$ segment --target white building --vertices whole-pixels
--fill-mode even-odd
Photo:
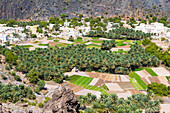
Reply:
[[[53,29],[53,26],[56,24],[49,24],[49,29]]]
[[[37,29],[39,25],[35,25],[33,26],[26,26],[26,29],[30,30],[32,33],[32,34],[36,34]]]
[[[164,35],[167,34],[169,28],[165,27],[164,26],[162,23],[156,23],[158,22],[154,23],[148,24],[147,25],[143,23],[140,24],[140,26],[136,26],[135,30],[137,30],[147,33],[156,33],[159,37],[159,35],[164,34]]]
[[[161,39],[159,38],[163,37],[169,40],[170,40],[170,32],[169,34],[170,28],[166,27],[161,23],[155,22],[156,23],[147,24],[141,23],[140,26],[137,26],[136,25],[135,30],[137,30],[147,33],[156,33],[156,36],[154,37],[151,38],[157,39]]]
[[[64,22],[64,26],[67,27],[69,27],[71,24],[71,22],[66,22],[68,21]]]
[[[0,33],[0,39],[3,43],[4,42],[8,40],[8,35],[3,33]]]

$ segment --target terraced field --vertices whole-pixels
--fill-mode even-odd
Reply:
[[[93,79],[93,78],[82,76],[76,75],[74,75],[70,77],[70,82],[75,85],[82,87],[86,89],[97,91],[101,92],[103,94],[108,94],[105,90],[99,87],[91,85],[89,85],[90,83]]]
[[[81,76],[82,77],[80,77],[73,82],[71,83],[77,84],[88,85],[93,79],[93,78]]]
[[[76,75],[71,76],[69,78],[71,83],[72,82],[73,82],[81,77],[82,76]]]
[[[152,76],[159,76],[150,68],[145,68],[146,71]]]
[[[147,85],[143,82],[138,74],[134,72],[133,72],[129,74],[131,84],[138,90],[143,90],[147,88]],[[134,79],[135,79],[135,80],[134,81]],[[137,85],[137,86],[136,87],[136,85]],[[140,86],[140,87],[139,88],[139,86]]]
[[[137,82],[135,78],[130,78],[130,83],[138,90],[143,90],[143,89],[139,83]]]

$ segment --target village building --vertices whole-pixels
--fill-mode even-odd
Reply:
[[[136,32],[137,30],[140,31],[144,32],[145,33],[156,33],[157,37],[155,37],[157,40],[158,36],[159,38],[163,37],[168,38],[168,36],[169,38],[168,33],[170,30],[167,26],[166,28],[162,23],[154,22],[156,23],[146,24],[142,23],[138,26],[135,27]]]

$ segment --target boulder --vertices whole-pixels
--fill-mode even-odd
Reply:
[[[52,96],[52,99],[51,99],[45,104],[43,109],[43,113],[79,113],[79,110],[78,112],[80,105],[80,103],[79,103],[77,98],[73,92],[68,84],[64,84],[63,87],[55,91],[54,92]]]

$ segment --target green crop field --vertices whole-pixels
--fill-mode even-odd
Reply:
[[[59,42],[59,40],[52,40],[55,42]]]
[[[92,44],[91,44],[86,47],[92,49],[93,47],[96,48],[100,49],[102,47],[100,45]]]
[[[119,42],[124,42],[124,40],[120,40],[116,39],[115,41],[118,43]]]
[[[33,47],[33,45],[22,45],[22,47],[26,48]]]
[[[65,45],[63,44],[55,44],[60,47],[61,45],[61,47],[65,47]]]
[[[133,72],[129,74],[129,77],[133,78],[137,81],[136,85],[137,83],[143,88],[141,89],[146,89],[147,87],[147,85],[143,82],[138,74],[134,72]],[[131,83],[135,88],[136,88],[135,84],[133,82]],[[134,84],[132,84],[132,83],[133,83]],[[138,88],[138,90],[139,90],[139,89]]]
[[[96,43],[102,43],[104,41],[101,41],[91,40],[91,42]]]
[[[40,44],[42,43],[38,44],[40,46],[49,46],[49,44]]]
[[[118,42],[116,46],[123,46],[128,45],[121,42],[119,42],[119,44]]]
[[[89,42],[87,41],[83,41],[85,42],[80,42],[80,44],[84,44]]]
[[[47,40],[53,40],[53,38],[47,38]]]
[[[99,39],[99,37],[92,37],[92,39]]]
[[[102,92],[100,93],[102,94],[108,94],[107,91],[106,91],[103,89],[99,87],[91,85],[86,85],[74,83],[71,83],[76,85],[82,87],[85,89],[96,91]]]
[[[150,68],[146,68],[145,70],[152,76],[159,76]]]
[[[134,78],[140,78],[140,77],[137,73],[133,72],[129,74],[129,77]]]
[[[134,40],[125,40],[125,42],[130,43],[134,42]]]
[[[69,78],[71,83],[72,82],[73,82],[81,77],[82,76],[76,75],[71,76]]]
[[[133,71],[140,71],[146,68],[138,68]]]
[[[93,78],[82,76],[76,75],[71,76],[69,78],[71,83],[78,86],[82,87],[86,89],[97,91],[101,92],[103,94],[108,94],[105,90],[99,87],[91,85],[89,85],[90,83],[93,79]]]
[[[130,78],[130,83],[138,90],[143,90],[143,89],[139,83],[137,82],[135,78]]]
[[[108,87],[104,84],[101,86],[99,87],[103,89],[104,89],[109,91]]]
[[[80,77],[76,80],[72,83],[74,83],[78,84],[87,85],[93,80],[93,78],[81,76],[82,77]]]

